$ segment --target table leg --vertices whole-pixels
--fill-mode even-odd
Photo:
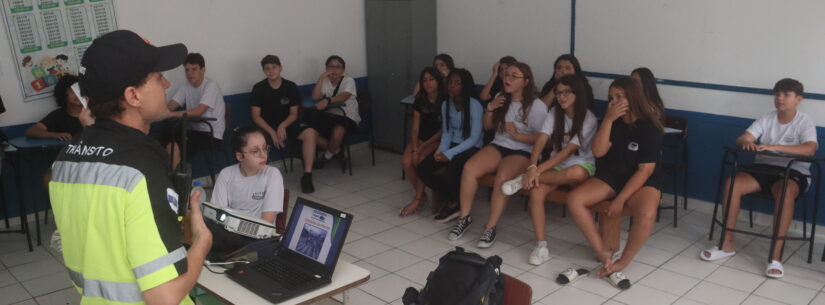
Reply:
[[[599,230],[601,237],[603,241],[607,247],[611,252],[617,252],[620,247],[620,240],[621,224],[622,216],[616,216],[608,217],[606,213],[599,212]]]

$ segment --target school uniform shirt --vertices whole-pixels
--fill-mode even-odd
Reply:
[[[205,77],[199,87],[195,87],[188,82],[182,85],[176,92],[172,99],[187,110],[193,109],[202,104],[208,105],[208,109],[201,115],[204,117],[214,118],[217,120],[208,122],[212,125],[213,137],[217,139],[222,139],[226,125],[225,118],[225,104],[221,90],[217,83]],[[209,133],[210,129],[207,123],[196,123],[190,129]]]
[[[752,124],[746,131],[758,139],[760,144],[773,145],[799,145],[808,142],[813,142],[818,144],[816,130],[816,126],[811,118],[805,113],[798,111],[792,121],[786,124],[781,124],[778,119],[777,111],[773,111],[756,120]],[[782,167],[786,167],[791,158],[787,158],[774,156],[756,155],[755,159],[755,163],[768,164]],[[805,175],[810,175],[810,163],[800,162],[796,162],[791,167],[791,168]]]
[[[611,143],[609,150],[603,157],[596,159],[596,176],[603,174],[619,178],[619,180],[626,181],[638,170],[638,165],[645,163],[655,163],[658,165],[663,134],[652,122],[640,119],[631,124],[627,124],[623,119],[619,118],[613,122],[609,139]],[[648,181],[658,181],[658,168],[648,179]]]
[[[482,145],[482,122],[483,108],[480,102],[474,98],[470,98],[469,106],[470,116],[470,132],[468,137],[464,140],[463,133],[463,112],[469,109],[464,109],[460,113],[455,108],[453,100],[449,99],[442,104],[442,115],[449,113],[449,123],[446,119],[446,115],[442,121],[442,132],[441,141],[438,149],[450,160],[457,155],[472,147],[480,148]],[[453,143],[457,144],[451,148]]]
[[[561,162],[558,166],[562,168],[566,168],[574,165],[583,164],[595,164],[595,158],[592,152],[592,140],[596,133],[597,129],[597,120],[594,114],[588,110],[584,119],[581,131],[578,135],[571,137],[569,134],[572,128],[573,120],[564,114],[564,131],[565,135],[562,142],[562,149],[566,148],[569,144],[574,144],[579,147],[578,152],[571,155],[566,159]],[[549,137],[553,132],[555,121],[556,111],[564,111],[558,107],[553,107],[548,114],[541,129],[541,133]],[[554,149],[550,156],[554,156],[559,152]],[[553,144],[548,139],[547,146],[551,148]]]
[[[41,120],[40,123],[44,124],[49,132],[68,133],[74,136],[78,135],[82,131],[83,127],[79,119],[70,115],[62,107],[54,110]]]
[[[240,172],[240,163],[226,167],[222,170],[217,178],[212,196],[211,203],[224,208],[229,208],[243,213],[251,217],[261,218],[261,212],[275,212],[279,213],[283,211],[284,189],[282,176],[277,168],[270,166],[264,166],[260,172],[255,175],[247,177]]]
[[[437,110],[439,106],[438,103],[432,103],[425,99],[415,101],[412,106],[413,110],[419,113],[420,117],[418,139],[422,141],[426,141],[436,134],[441,128],[441,115]]]
[[[250,98],[249,102],[251,106],[260,107],[260,115],[271,128],[275,129],[289,116],[291,107],[300,105],[302,101],[297,85],[293,82],[282,78],[280,87],[276,89],[271,87],[268,80],[265,79],[255,84],[250,94]]]
[[[350,97],[345,101],[345,105],[341,108],[327,109],[327,112],[334,114],[341,115],[341,110],[343,110],[343,115],[352,120],[357,124],[359,123],[361,119],[358,111],[357,90],[355,82],[353,78],[344,75],[342,81],[341,79],[340,87],[337,93],[339,95],[345,92],[351,93]],[[329,78],[325,78],[322,83],[322,92],[325,97],[334,97],[336,85],[334,85],[330,82]]]
[[[521,109],[523,104],[519,101],[512,101],[504,118],[504,123],[513,123],[520,134],[534,134],[540,131],[547,115],[547,107],[540,99],[536,98],[528,110],[527,117],[525,121]],[[491,144],[495,144],[499,146],[515,150],[520,150],[528,152],[532,151],[532,144],[523,142],[516,140],[513,136],[497,127],[495,136]]]

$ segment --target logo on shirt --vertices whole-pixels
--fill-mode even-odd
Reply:
[[[256,200],[262,200],[265,198],[266,194],[266,190],[265,190],[261,192],[253,192],[251,198],[251,199]]]
[[[627,149],[631,151],[638,151],[639,147],[639,144],[636,142],[630,142],[628,145]]]
[[[796,136],[792,134],[788,134],[783,137],[783,143],[791,144],[795,144],[796,140]]]
[[[176,213],[178,212],[179,204],[179,197],[177,193],[171,188],[167,188],[167,200],[169,205],[172,210]]]
[[[280,102],[281,105],[288,105],[290,101],[289,100],[289,99],[285,98],[285,97],[281,99]]]

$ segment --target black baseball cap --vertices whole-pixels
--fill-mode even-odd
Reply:
[[[129,30],[117,30],[101,36],[93,41],[90,47],[84,53],[81,63],[79,82],[85,94],[91,97],[90,103],[94,103],[96,98],[102,99],[96,102],[105,102],[122,94],[126,87],[136,85],[150,73],[170,70],[182,64],[187,54],[187,48],[181,43],[157,47],[139,35]]]

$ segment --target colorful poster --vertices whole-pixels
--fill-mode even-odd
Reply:
[[[24,102],[50,96],[58,80],[66,74],[77,74],[82,57],[94,38],[117,29],[112,0],[35,0],[0,0],[10,43],[24,95]]]

